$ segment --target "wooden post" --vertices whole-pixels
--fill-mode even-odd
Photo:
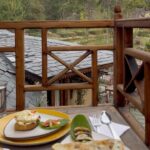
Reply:
[[[97,106],[98,104],[98,73],[97,58],[97,51],[92,51],[92,79],[93,83],[92,92],[92,104],[93,106]]]
[[[120,6],[116,6],[114,9],[115,30],[114,31],[114,44],[115,48],[114,55],[114,104],[116,107],[123,106],[124,106],[125,102],[123,95],[121,95],[121,94],[117,89],[117,85],[119,84],[123,84],[123,28],[119,27],[116,26],[116,21],[117,19],[121,19],[122,17],[121,9]]]
[[[52,91],[47,91],[47,98],[48,106],[55,106],[55,90],[50,90]]]
[[[149,147],[150,145],[150,90],[149,85],[150,87],[150,65],[149,63],[145,63],[144,66],[144,107],[145,111],[144,109],[145,115],[145,142]]]
[[[25,106],[25,98],[24,89],[25,79],[24,62],[24,30],[22,29],[16,29],[15,34],[15,40],[16,56],[16,110],[23,110]]]
[[[45,86],[47,85],[47,29],[42,29],[42,85]]]

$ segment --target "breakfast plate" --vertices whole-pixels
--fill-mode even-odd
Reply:
[[[28,131],[13,131],[15,130],[11,127],[14,125],[14,118],[16,114],[16,113],[8,115],[0,119],[0,127],[1,125],[0,132],[0,142],[5,144],[22,146],[37,145],[43,144],[56,140],[60,138],[69,132],[70,126],[70,118],[67,114],[57,111],[48,109],[44,109],[40,108],[41,109],[35,109],[40,115],[43,121],[49,118],[57,119],[58,118],[69,119],[69,123],[59,129],[45,130],[40,127],[38,127],[32,130]],[[23,140],[18,140],[19,138]],[[15,135],[15,136],[13,135],[14,133]],[[18,133],[19,132],[21,133]]]
[[[40,127],[41,126],[38,126],[35,128],[31,130],[25,131],[16,131],[14,127],[15,123],[16,123],[16,119],[14,117],[13,119],[9,121],[9,122],[6,126],[4,130],[4,136],[9,139],[22,140],[30,139],[39,137],[54,133],[55,132],[61,128],[63,126],[60,126],[60,127],[48,130],[45,129]],[[49,115],[41,113],[35,113],[40,116],[42,122],[43,120],[43,122],[49,119],[55,120],[62,119],[61,117],[53,116],[54,115]],[[66,123],[68,123],[67,121]],[[64,123],[63,125],[65,125]]]

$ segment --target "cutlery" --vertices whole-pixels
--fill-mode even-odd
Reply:
[[[117,133],[115,131],[111,123],[112,121],[110,120],[112,120],[110,115],[105,111],[102,111],[100,116],[102,117],[100,117],[101,123],[108,125],[108,127],[109,127],[114,138],[114,139],[121,140]]]
[[[94,114],[95,115],[93,115],[89,117],[92,125],[94,129],[95,132],[97,132],[97,127],[100,126],[101,126],[101,122],[98,116]]]

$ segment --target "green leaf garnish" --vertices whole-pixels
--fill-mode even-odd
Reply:
[[[69,119],[60,119],[60,121],[59,119],[60,123],[56,125],[48,126],[44,126],[44,124],[43,126],[44,122],[40,122],[39,125],[41,128],[49,130],[52,129],[57,129],[62,127],[69,123]]]
[[[91,131],[92,131],[91,128],[91,127],[87,119],[84,115],[80,114],[78,115],[76,115],[73,119],[71,124],[71,128],[70,133],[73,140],[75,140],[75,136],[74,133],[75,135],[74,130],[76,127],[83,127],[87,128]]]

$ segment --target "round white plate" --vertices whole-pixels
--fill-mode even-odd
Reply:
[[[16,131],[14,128],[15,123],[16,123],[15,119],[11,119],[13,120],[10,120],[8,124],[6,126],[4,130],[4,135],[6,138],[20,140],[29,139],[38,137],[53,133],[59,129],[53,129],[49,130],[43,129],[42,128],[38,126],[35,128],[31,130],[27,131]],[[61,119],[60,117],[48,115],[46,114],[37,113],[37,115],[40,115],[41,121],[45,121],[49,119]]]

